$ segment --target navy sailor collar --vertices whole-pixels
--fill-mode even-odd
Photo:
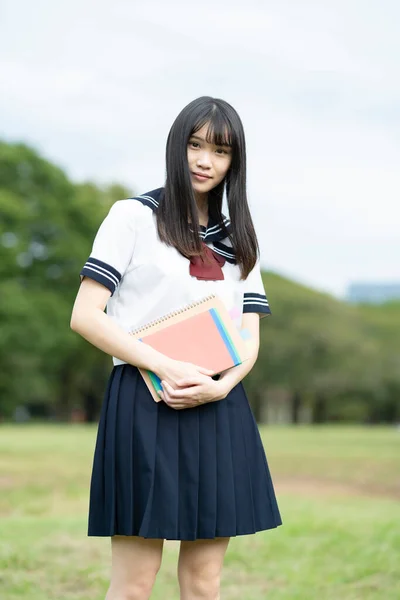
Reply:
[[[205,243],[213,242],[214,250],[222,256],[229,262],[235,264],[236,260],[234,250],[232,247],[222,243],[221,240],[225,239],[231,232],[230,219],[224,215],[222,215],[225,229],[216,221],[210,217],[207,226],[200,225],[200,236]],[[159,204],[160,195],[164,188],[161,187],[146,193],[136,196],[130,199],[139,200],[143,205],[147,206],[156,212]]]

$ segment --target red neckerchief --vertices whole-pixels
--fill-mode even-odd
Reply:
[[[212,250],[202,241],[203,250],[203,254],[199,256],[194,256],[190,257],[190,265],[189,269],[190,275],[202,280],[224,280],[224,275],[221,267],[225,264],[225,258]]]

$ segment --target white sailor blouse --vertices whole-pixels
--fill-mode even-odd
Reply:
[[[257,312],[261,319],[271,313],[261,276],[259,259],[245,281],[240,279],[240,269],[236,262],[234,250],[227,234],[230,230],[230,219],[224,216],[223,220],[226,230],[210,219],[207,226],[200,226],[200,236],[203,242],[216,253],[226,258],[222,268],[224,280],[205,280],[191,276],[189,272],[190,261],[175,248],[164,243],[157,236],[156,212],[163,187],[144,194],[115,202],[97,231],[89,257],[80,273],[81,281],[85,276],[95,280],[109,289],[111,294],[106,307],[107,315],[116,321],[124,330],[129,331],[212,294],[218,295],[225,304],[237,327],[241,327],[243,312]],[[113,365],[124,364],[123,360],[113,357]]]

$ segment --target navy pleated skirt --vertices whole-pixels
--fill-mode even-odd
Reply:
[[[242,384],[236,385],[225,399],[182,410],[175,410],[162,401],[154,402],[136,366],[125,364],[112,367],[102,406],[94,455],[90,489],[88,536],[107,536],[120,535],[177,540],[189,540],[236,536],[274,528],[282,523],[260,434]]]

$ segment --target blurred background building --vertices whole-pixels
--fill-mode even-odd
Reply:
[[[347,287],[346,300],[353,303],[361,302],[366,303],[378,304],[394,300],[400,300],[400,282],[387,283],[357,282],[352,283]]]

